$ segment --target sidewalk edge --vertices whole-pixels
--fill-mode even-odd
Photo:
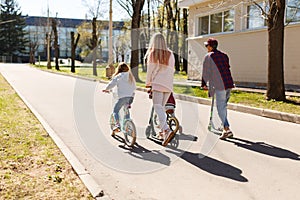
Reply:
[[[258,116],[269,118],[292,123],[300,124],[300,115],[293,114],[282,112],[272,110],[268,109],[257,108],[240,104],[228,103],[228,109],[244,113],[252,114]],[[179,94],[174,94],[175,98],[180,100],[192,102],[200,104],[209,105],[211,105],[211,99],[202,98],[198,97],[191,96]],[[137,90],[145,92],[148,89],[138,87]]]

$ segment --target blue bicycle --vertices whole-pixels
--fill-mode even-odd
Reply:
[[[130,116],[130,111],[131,105],[129,104],[125,104],[121,109],[119,113],[119,119],[120,129],[116,129],[116,121],[113,115],[114,114],[111,114],[110,121],[110,127],[112,131],[112,134],[110,134],[114,137],[117,132],[122,132],[124,135],[124,140],[126,145],[130,147],[133,147],[136,141],[136,128],[134,123]]]

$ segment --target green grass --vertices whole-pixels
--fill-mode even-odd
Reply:
[[[237,90],[233,90],[231,94],[230,103],[234,103],[241,104],[254,107],[268,109],[300,115],[300,97],[287,97],[287,102],[279,101],[268,101],[265,99],[265,95],[261,93],[247,92]],[[174,85],[174,92],[179,94],[183,94],[192,96],[204,98],[208,98],[207,91],[202,90],[198,87],[177,85]],[[105,66],[99,66],[97,69],[98,75],[97,77],[92,75],[92,67],[84,67],[76,68],[76,75],[94,78],[98,80],[109,80],[105,76]],[[137,82],[137,86],[141,87],[145,87],[146,73],[147,72],[143,72],[140,67],[139,78],[142,82]],[[174,81],[183,81],[187,80],[187,74],[180,72],[174,75]],[[61,72],[67,73],[71,73],[69,68],[61,67]]]
[[[71,166],[38,121],[24,104],[15,92],[4,79],[0,74],[0,166],[0,199],[93,199],[92,197],[79,178],[74,172]]]

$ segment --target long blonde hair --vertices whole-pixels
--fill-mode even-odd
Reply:
[[[148,63],[151,62],[159,63],[164,65],[168,65],[170,54],[171,54],[167,47],[166,42],[164,36],[160,33],[155,33],[152,37],[149,44],[149,47],[146,53],[145,58],[145,60],[146,58]]]
[[[117,67],[116,71],[113,75],[113,77],[117,75],[122,72],[129,72],[129,82],[131,83],[135,83],[135,79],[133,75],[129,66],[124,62],[120,62]]]

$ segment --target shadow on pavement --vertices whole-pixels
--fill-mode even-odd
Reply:
[[[229,178],[236,181],[245,182],[249,182],[246,178],[241,175],[242,172],[243,171],[233,166],[215,159],[207,156],[203,158],[200,159],[198,154],[193,153],[189,152],[185,152],[181,157],[182,159],[207,172],[215,175],[220,176],[227,178]]]
[[[182,133],[177,134],[179,135],[179,140],[196,141],[198,140],[198,137],[191,134],[187,134],[180,132]]]
[[[149,150],[140,145],[136,143],[133,148],[128,147],[124,145],[119,145],[119,147],[128,151],[127,153],[131,156],[141,160],[155,162],[165,165],[169,166],[171,162],[170,158],[167,156],[163,154],[158,150]]]
[[[247,140],[239,138],[234,138],[236,137],[224,140],[225,141],[230,142],[234,144],[239,147],[240,147],[256,152],[271,156],[281,158],[287,158],[295,160],[300,160],[300,155],[291,151],[262,142],[254,142]]]
[[[175,154],[181,155],[180,158],[192,164],[200,169],[217,176],[219,176],[241,182],[248,182],[248,179],[241,175],[242,174],[242,170],[226,163],[217,160],[213,158],[196,153],[192,153],[187,151],[182,154],[183,153],[171,151],[169,151]]]

